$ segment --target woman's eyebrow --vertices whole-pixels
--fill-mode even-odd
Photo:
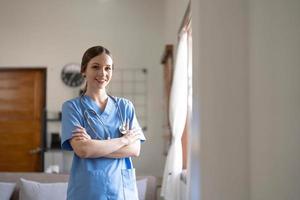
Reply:
[[[92,65],[105,66],[111,67],[113,65],[108,64],[102,65],[96,62],[90,64]]]

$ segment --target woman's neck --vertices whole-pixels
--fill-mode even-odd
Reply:
[[[99,89],[101,90],[93,91],[87,90],[86,95],[91,97],[93,100],[101,104],[106,103],[108,96],[105,89]]]

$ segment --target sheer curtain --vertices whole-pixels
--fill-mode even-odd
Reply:
[[[180,199],[180,175],[182,171],[182,147],[181,140],[186,121],[187,113],[188,79],[188,36],[186,32],[183,32],[180,38],[178,45],[175,61],[173,80],[171,88],[170,101],[169,108],[170,124],[172,136],[171,144],[166,161],[164,172],[163,179],[161,194],[166,200],[173,200]]]

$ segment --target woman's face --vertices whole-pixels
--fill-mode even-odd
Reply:
[[[86,77],[86,79],[88,86],[94,89],[105,89],[106,87],[109,83],[112,77],[112,67],[113,63],[112,58],[108,55],[104,53],[102,53],[102,54],[95,57],[90,60],[87,65],[85,72],[83,73]]]

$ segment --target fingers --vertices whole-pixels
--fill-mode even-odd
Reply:
[[[135,135],[136,140],[138,140],[142,138],[142,133],[140,131],[139,133]]]
[[[132,139],[132,143],[133,143],[140,139],[140,134],[137,134],[133,136]]]
[[[80,133],[87,134],[85,130],[79,129],[75,129],[71,132],[74,134],[75,133]]]
[[[76,140],[87,140],[88,139],[84,134],[80,133],[74,133],[76,134],[72,134],[72,138]]]
[[[89,137],[89,135],[80,133],[74,133],[73,132],[72,137],[84,137],[88,139]]]
[[[127,134],[130,135],[135,135],[139,136],[142,135],[143,131],[142,133],[142,129],[131,129],[133,130],[129,130]]]
[[[89,136],[85,131],[77,130],[76,129],[72,131],[72,136],[75,135],[80,135],[84,136],[89,137]]]
[[[77,132],[81,132],[87,134],[85,128],[82,127],[78,125],[75,125],[76,128],[72,131],[73,133]]]
[[[84,141],[91,140],[87,138],[82,136],[76,136],[71,138],[74,139],[77,141]]]
[[[78,125],[76,125],[77,128],[72,131],[72,138],[75,138],[77,140],[86,140],[91,139],[90,135],[88,135],[85,129],[85,128],[82,127]]]
[[[133,143],[141,138],[141,136],[142,132],[137,130],[138,131],[132,131],[132,129],[129,133],[123,136],[124,137],[129,141],[128,145]]]
[[[139,135],[142,133],[138,132],[134,132],[133,131],[129,132],[125,135],[128,137],[136,137],[134,136]]]
[[[76,124],[74,126],[80,129],[86,129],[80,125]]]
[[[75,125],[76,129],[81,130],[85,130],[85,128],[79,125]]]
[[[75,139],[77,141],[81,141],[88,140],[86,138],[77,136],[72,138]]]
[[[142,129],[140,128],[133,128],[135,129],[127,130],[125,134],[129,134],[138,133],[142,133]]]

